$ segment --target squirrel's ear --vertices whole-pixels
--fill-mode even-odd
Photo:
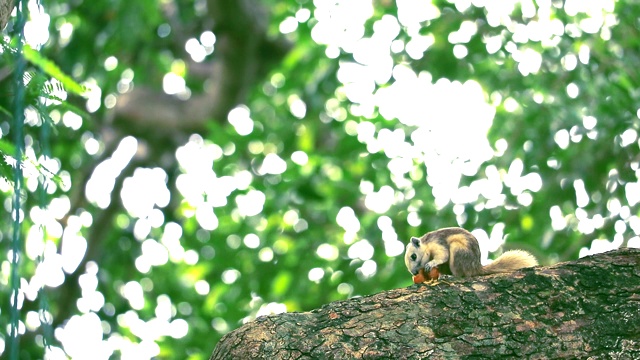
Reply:
[[[415,237],[411,237],[411,242],[415,247],[419,247],[420,245],[420,239]]]

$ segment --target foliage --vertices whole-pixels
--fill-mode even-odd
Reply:
[[[259,314],[275,311],[307,311],[332,301],[410,285],[411,279],[402,260],[402,243],[411,236],[444,226],[461,226],[476,232],[485,254],[514,246],[532,251],[544,265],[638,242],[638,103],[638,41],[636,23],[640,8],[625,2],[603,2],[595,8],[568,1],[537,5],[526,1],[497,6],[463,2],[353,1],[349,2],[265,1],[269,14],[266,38],[287,40],[293,47],[251,89],[226,119],[210,118],[197,135],[173,127],[162,133],[121,118],[118,102],[141,87],[161,89],[167,79],[181,77],[191,96],[208,93],[217,79],[200,77],[185,45],[191,38],[205,44],[207,30],[219,37],[202,63],[215,62],[228,39],[221,37],[228,29],[212,22],[203,1],[143,1],[48,2],[44,10],[49,22],[47,43],[40,50],[24,53],[41,72],[33,72],[38,85],[31,118],[27,115],[27,153],[42,153],[44,122],[55,124],[56,134],[51,136],[51,160],[40,163],[63,180],[46,186],[47,211],[39,210],[37,174],[26,174],[25,258],[20,268],[25,284],[23,358],[42,358],[41,326],[32,317],[40,306],[32,290],[46,282],[50,309],[58,330],[53,353],[82,354],[73,344],[73,329],[102,328],[80,344],[92,349],[144,357],[205,359],[221,336]],[[0,108],[10,112],[12,91],[11,63],[5,59],[0,66]],[[71,94],[66,100],[43,86],[48,76],[58,79],[70,94],[82,91],[75,79],[91,90],[85,98]],[[8,114],[0,112],[1,150],[12,147],[5,138],[11,127]],[[8,253],[11,223],[0,224],[2,253]],[[43,250],[49,278],[36,277],[36,259]],[[65,100],[67,106],[36,107],[48,99]],[[8,299],[7,276],[0,277],[2,296]],[[5,204],[11,193],[10,184],[0,184]],[[271,62],[274,53],[261,54]]]
[[[55,125],[49,113],[54,109],[66,109],[88,118],[89,116],[86,112],[66,102],[55,94],[70,92],[80,95],[85,93],[84,88],[74,80],[60,70],[53,62],[34,50],[28,45],[23,46],[20,55],[15,45],[18,40],[14,38],[12,44],[0,38],[0,45],[7,69],[13,69],[19,56],[22,56],[34,66],[30,71],[24,73],[22,84],[13,84],[11,96],[5,97],[15,103],[14,97],[18,86],[22,86],[24,93],[24,107],[34,111],[33,115],[40,121],[40,129],[48,129],[40,131],[36,129],[35,133],[46,132]],[[14,163],[13,156],[17,155],[16,146],[7,140],[0,140],[0,177],[5,181],[12,183],[14,174],[13,167],[9,162]],[[60,177],[48,169],[42,164],[32,159],[22,158],[25,163],[42,178],[52,180],[60,184]],[[12,113],[0,105],[0,112],[8,118],[13,118]]]

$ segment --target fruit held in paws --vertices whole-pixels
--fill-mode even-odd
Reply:
[[[422,283],[427,281],[430,280],[437,280],[439,277],[440,273],[437,267],[435,267],[430,270],[428,274],[426,274],[424,269],[420,269],[417,275],[413,276],[413,280],[414,284]]]

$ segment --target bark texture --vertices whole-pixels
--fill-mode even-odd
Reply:
[[[14,0],[0,0],[0,31],[2,31],[5,27],[11,15],[11,13],[14,7]]]
[[[518,357],[529,359],[594,358],[640,359],[640,249],[622,249],[552,266],[524,269],[518,272],[442,282],[433,286],[423,284],[387,291],[370,296],[331,303],[311,312],[282,314],[259,318],[224,336],[209,359],[366,359],[384,358],[403,359],[477,357],[481,358]]]

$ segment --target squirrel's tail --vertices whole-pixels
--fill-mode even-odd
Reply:
[[[521,250],[511,250],[506,252],[489,264],[483,267],[483,274],[489,274],[511,272],[523,268],[537,266],[538,263],[534,256],[528,252]]]

